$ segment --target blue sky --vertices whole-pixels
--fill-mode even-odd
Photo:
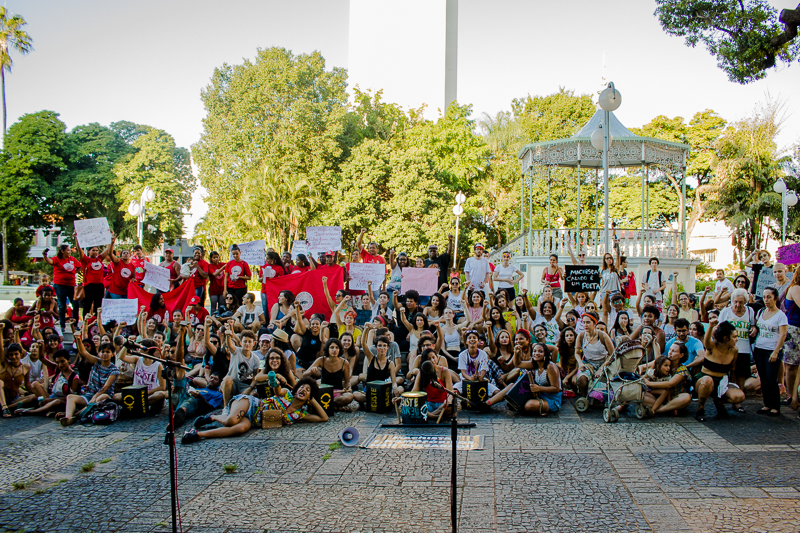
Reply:
[[[427,103],[429,118],[435,118],[443,104],[444,0],[330,0],[304,1],[114,0],[6,0],[7,9],[25,16],[36,50],[27,56],[14,56],[15,66],[7,81],[9,125],[23,114],[46,109],[58,112],[69,128],[92,122],[106,125],[122,119],[159,127],[172,134],[180,146],[190,147],[200,136],[204,111],[199,95],[216,66],[253,57],[258,47],[282,46],[298,53],[320,50],[329,65],[349,68],[352,85],[384,90],[384,99],[409,107]],[[743,87],[730,82],[703,48],[688,49],[679,38],[665,36],[653,14],[655,3],[649,0],[564,0],[557,2],[511,0],[461,0],[459,6],[459,102],[472,104],[476,117],[509,109],[512,98],[556,92],[562,86],[580,93],[594,93],[600,89],[604,51],[606,58],[606,77],[613,80],[623,95],[623,105],[616,114],[627,127],[640,126],[659,114],[689,118],[696,112],[711,108],[730,121],[746,117],[768,94],[785,102],[787,118],[780,141],[784,147],[800,141],[800,64],[771,71],[767,79]],[[200,190],[193,199],[192,216],[186,218],[188,234],[205,210]]]

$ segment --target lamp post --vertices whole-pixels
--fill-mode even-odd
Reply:
[[[464,211],[463,204],[467,198],[465,196],[460,190],[455,197],[455,201],[456,203],[452,210],[454,215],[456,216],[456,224],[455,241],[453,259],[454,257],[453,269],[457,268],[456,267],[457,261],[457,253],[459,230],[459,220]]]
[[[137,217],[137,236],[139,245],[143,245],[144,224],[146,209],[146,204],[153,201],[155,197],[155,193],[150,186],[146,186],[141,195],[139,202],[132,200],[129,205],[128,209],[129,215]]]
[[[612,141],[610,133],[610,112],[615,111],[621,104],[621,94],[616,89],[612,81],[599,95],[598,103],[604,112],[603,117],[603,121],[600,127],[592,133],[591,140],[592,146],[598,150],[602,150],[602,159],[604,182],[604,237],[605,251],[609,254],[609,171],[608,154]]]
[[[781,194],[782,200],[782,226],[781,245],[785,247],[786,241],[786,237],[788,217],[788,208],[795,206],[798,202],[798,198],[797,193],[793,190],[788,190],[785,182],[781,177],[773,184],[773,189],[776,193]]]

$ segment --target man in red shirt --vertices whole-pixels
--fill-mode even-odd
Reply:
[[[377,243],[373,241],[368,244],[366,248],[363,245],[363,238],[368,229],[362,228],[356,246],[360,253],[362,263],[366,263],[383,264],[385,269],[386,262],[383,256],[379,255],[379,252]],[[381,290],[381,285],[376,288],[373,288],[373,297],[377,300]]]
[[[145,275],[144,264],[150,260],[145,257],[141,244],[133,247],[133,257],[131,257],[130,262],[134,269],[135,282],[141,285],[141,283]]]
[[[174,258],[173,250],[168,248],[164,252],[165,259],[159,266],[170,269],[170,290],[175,289],[180,283],[180,266]]]
[[[199,324],[205,324],[205,319],[210,313],[203,307],[199,296],[194,296],[189,300],[189,304],[185,311],[186,320],[190,322],[192,329]]]
[[[128,285],[133,277],[133,266],[130,262],[130,255],[128,250],[123,250],[118,258],[114,252],[114,247],[116,239],[116,234],[112,232],[112,241],[103,253],[103,258],[108,258],[111,262],[110,266],[112,270],[111,275],[111,282],[108,289],[110,299],[127,299],[128,295]]]

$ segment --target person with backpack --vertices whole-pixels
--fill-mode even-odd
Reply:
[[[658,269],[660,262],[657,257],[651,257],[649,263],[651,268],[646,274],[641,287],[644,295],[654,295],[659,311],[663,311],[663,292],[666,288],[666,282],[664,279],[662,271]]]
[[[93,365],[88,381],[79,394],[68,394],[66,401],[66,411],[62,417],[60,412],[56,417],[64,428],[73,424],[79,419],[75,414],[77,409],[108,399],[114,394],[114,384],[120,373],[112,361],[114,354],[114,346],[110,343],[102,343],[99,348],[99,357],[94,356],[83,347],[83,343],[78,342],[77,346],[82,358]]]

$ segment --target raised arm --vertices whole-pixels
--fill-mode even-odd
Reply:
[[[295,325],[294,329],[295,333],[302,336],[306,331],[306,327],[304,319],[304,312],[302,307],[299,303],[295,301],[294,304],[297,316],[296,315]]]
[[[335,300],[331,296],[327,284],[328,278],[325,276],[322,277],[323,290],[330,308],[332,312],[336,307]]]
[[[363,242],[363,238],[366,233],[367,233],[367,229],[366,228],[362,228],[359,234],[359,236],[357,240],[356,247],[359,251],[360,252],[364,249]]]
[[[413,332],[415,328],[407,319],[405,311],[405,307],[398,307],[398,315],[401,321],[405,327],[409,332]]]
[[[579,264],[576,257],[575,256],[572,247],[572,239],[568,237],[567,241],[567,245],[568,253],[571,259],[573,265],[577,265]]]
[[[678,272],[673,272],[673,276],[672,293],[671,303],[677,305],[678,300],[677,293],[677,284],[678,286],[677,278]]]
[[[116,238],[116,234],[112,232],[111,235],[111,241],[108,245],[106,249],[102,254],[104,258],[111,259],[112,263],[116,264],[120,262],[120,258],[114,254],[114,249]]]

